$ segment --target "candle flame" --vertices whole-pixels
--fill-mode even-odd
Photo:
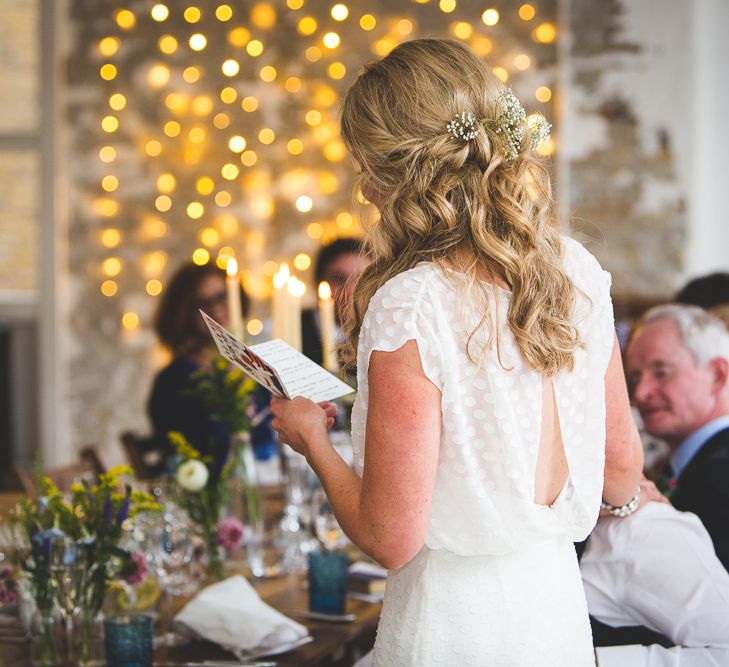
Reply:
[[[236,258],[230,257],[227,262],[226,268],[226,272],[228,276],[233,276],[237,275],[238,271],[238,264]]]
[[[286,263],[282,263],[279,269],[273,277],[273,282],[274,288],[278,289],[282,289],[289,281],[290,277],[290,271],[288,266]]]
[[[299,297],[303,296],[306,290],[306,285],[301,281],[295,277],[291,277],[288,281],[287,286],[288,290],[291,295],[295,297]]]
[[[319,299],[324,300],[329,300],[332,295],[331,287],[327,281],[322,281],[319,285],[318,289],[318,293]]]

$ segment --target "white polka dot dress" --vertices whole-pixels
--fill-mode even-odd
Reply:
[[[554,377],[554,390],[569,473],[568,483],[552,507],[533,503],[537,457],[541,430],[542,378],[524,362],[506,322],[510,292],[493,286],[492,308],[498,309],[500,359],[495,346],[479,364],[466,354],[466,338],[481,315],[457,296],[453,283],[438,266],[424,262],[390,280],[372,297],[363,322],[358,349],[358,393],[352,417],[355,470],[362,474],[368,399],[367,367],[372,350],[395,351],[409,340],[416,340],[425,374],[442,393],[442,437],[432,506],[424,549],[406,565],[390,574],[374,655],[375,666],[481,665],[558,667],[594,664],[585,600],[572,542],[585,539],[596,522],[602,490],[605,436],[604,376],[613,347],[613,318],[609,276],[578,242],[563,237],[563,267],[578,289],[576,323],[584,344],[576,354],[574,370]]]

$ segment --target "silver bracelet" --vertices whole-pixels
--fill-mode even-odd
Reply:
[[[640,498],[640,487],[638,487],[632,499],[622,506],[614,506],[604,501],[601,502],[600,509],[606,511],[613,516],[623,518],[628,516],[636,511]]]

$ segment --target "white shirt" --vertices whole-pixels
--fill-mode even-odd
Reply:
[[[591,536],[580,565],[590,614],[598,620],[613,627],[643,625],[668,637],[676,644],[687,647],[729,647],[729,575],[716,556],[711,539],[699,518],[689,512],[680,512],[668,504],[649,502],[633,515],[625,518],[602,517]]]

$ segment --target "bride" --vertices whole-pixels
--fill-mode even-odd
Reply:
[[[609,276],[580,244],[559,234],[548,176],[530,148],[546,137],[549,127],[543,117],[529,124],[518,100],[466,46],[451,41],[426,39],[403,43],[382,60],[367,65],[344,98],[341,132],[358,170],[361,191],[381,212],[366,241],[373,261],[357,283],[344,356],[357,369],[359,390],[352,417],[354,472],[339,457],[326,435],[334,407],[298,398],[271,402],[280,439],[304,454],[322,482],[338,520],[353,542],[390,571],[373,658],[377,666],[473,665],[577,666],[594,664],[588,616],[573,543],[587,537],[602,505],[624,516],[635,508],[643,454],[630,414],[619,351],[614,334]]]

